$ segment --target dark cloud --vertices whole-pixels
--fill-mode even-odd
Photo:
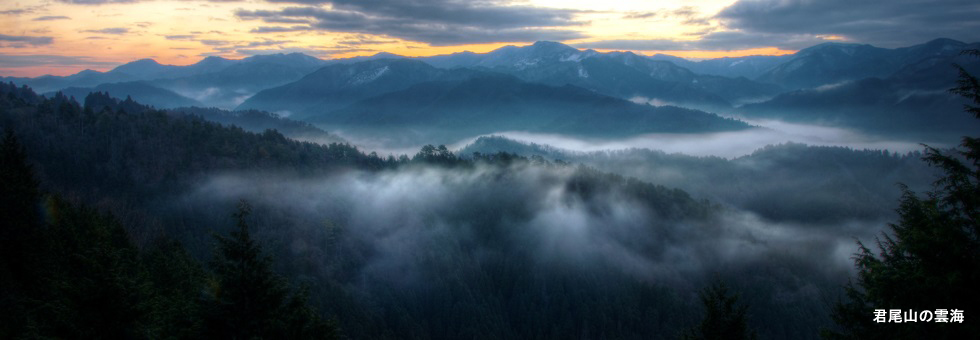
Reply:
[[[313,30],[313,28],[309,26],[294,26],[290,27],[270,26],[261,26],[250,30],[250,33],[278,33],[289,32],[304,31]]]
[[[719,12],[717,16],[727,27],[745,32],[775,35],[789,34],[800,35],[840,35],[851,41],[866,43],[884,47],[897,47],[913,45],[939,37],[944,37],[972,42],[980,40],[980,2],[973,0],[945,0],[941,1],[919,0],[864,0],[860,1],[842,0],[741,0]]]
[[[19,45],[28,45],[35,46],[48,45],[53,42],[53,38],[44,36],[15,36],[0,34],[0,43],[13,43],[5,47],[22,47]]]
[[[32,19],[34,21],[43,21],[62,20],[69,20],[72,18],[65,16],[43,16]]]
[[[89,57],[77,56],[41,55],[4,55],[0,54],[0,65],[7,67],[21,67],[44,66],[77,66],[94,67],[115,66],[120,64],[115,62],[108,62],[93,60]]]
[[[736,31],[721,31],[719,32],[708,32],[701,36],[699,40],[683,41],[679,40],[659,39],[635,40],[607,40],[577,44],[573,46],[580,48],[608,49],[617,50],[672,50],[676,51],[685,50],[739,50],[766,47],[775,47],[793,50],[800,49],[827,41],[811,35],[801,34],[752,34]]]
[[[295,24],[309,24],[310,20],[305,19],[287,18],[281,18],[273,17],[271,18],[265,18],[264,21],[268,23],[274,23]]]
[[[484,1],[468,2],[452,0],[427,0],[413,1],[391,0],[291,0],[285,1],[275,0],[271,2],[288,2],[312,5],[329,3],[331,8],[325,9],[318,7],[290,7],[275,11],[260,10],[254,11],[239,10],[235,13],[239,18],[250,20],[260,19],[267,22],[280,22],[291,19],[313,20],[312,27],[319,30],[382,35],[426,43],[437,46],[472,43],[530,41],[539,40],[565,40],[585,37],[581,32],[556,27],[584,26],[584,22],[574,20],[574,15],[582,12],[573,10],[541,8],[523,5],[509,5],[501,1]],[[271,32],[270,28],[259,28],[252,32]]]
[[[84,30],[80,32],[84,32],[89,33],[110,34],[119,35],[125,34],[129,32],[129,28],[117,27],[113,27],[115,28],[107,28],[95,30]]]

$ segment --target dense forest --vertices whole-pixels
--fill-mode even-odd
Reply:
[[[859,328],[845,322],[871,316],[858,307],[865,292],[875,299],[874,277],[858,276],[865,289],[840,286],[853,276],[854,230],[864,236],[882,229],[868,226],[894,216],[873,205],[889,195],[888,182],[910,180],[915,189],[936,172],[916,161],[922,154],[897,155],[884,152],[793,145],[775,146],[738,159],[700,158],[636,150],[617,153],[575,154],[547,148],[531,152],[506,140],[483,140],[458,155],[444,146],[426,146],[413,155],[379,157],[343,143],[320,144],[293,140],[274,130],[254,132],[204,119],[229,114],[198,109],[165,111],[94,92],[81,103],[63,95],[39,96],[28,88],[3,83],[0,87],[0,127],[6,131],[2,146],[3,203],[3,323],[2,337],[183,338],[557,338],[711,338],[712,329],[761,338],[811,338]],[[968,227],[975,211],[974,189],[940,213]],[[975,176],[956,159],[931,148],[925,155],[949,175],[951,169]],[[631,161],[664,166],[661,172],[621,173]],[[917,198],[907,190],[899,216],[909,221]],[[873,253],[861,245],[858,271],[877,262]],[[864,193],[852,202],[834,202],[838,190]],[[960,193],[955,185],[976,182],[956,176],[940,192]],[[320,135],[313,127],[280,122],[281,126]],[[478,145],[492,142],[526,150],[504,151]],[[975,275],[949,284],[955,289],[976,282]],[[686,181],[671,181],[671,171],[691,174]],[[976,254],[974,244],[965,244],[966,254]],[[847,303],[832,304],[846,293]],[[759,187],[765,175],[774,181]],[[817,174],[832,174],[817,182]]]

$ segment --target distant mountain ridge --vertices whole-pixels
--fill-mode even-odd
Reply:
[[[618,52],[602,53],[592,50],[580,50],[560,43],[540,41],[532,45],[522,47],[508,46],[483,54],[465,52],[447,55],[417,58],[434,66],[442,68],[459,68],[463,67],[509,74],[523,80],[558,86],[569,84],[585,88],[608,95],[626,99],[641,98],[661,103],[668,103],[703,109],[724,109],[741,100],[772,96],[781,91],[777,86],[756,83],[750,80],[697,74],[672,62],[648,58],[629,52]]]
[[[463,52],[440,56],[409,58],[384,52],[369,56],[324,61],[301,53],[261,55],[235,60],[212,56],[188,66],[163,65],[151,59],[141,59],[105,72],[87,70],[68,77],[6,78],[2,80],[31,86],[44,94],[59,90],[78,97],[86,91],[106,91],[122,98],[129,96],[158,107],[197,106],[263,110],[298,119],[322,120],[321,115],[365,104],[360,102],[431,82],[447,84],[477,77],[490,73],[505,74],[522,81],[561,88],[568,85],[602,95],[655,105],[674,105],[712,112],[741,113],[747,117],[790,118],[795,121],[867,126],[869,121],[858,122],[852,117],[887,113],[892,105],[909,118],[924,110],[939,110],[954,116],[956,101],[943,92],[958,76],[950,64],[956,62],[971,67],[975,61],[958,57],[961,50],[980,46],[947,39],[936,39],[923,44],[890,50],[862,44],[824,43],[784,56],[755,56],[694,61],[663,55],[643,56],[628,52],[601,52],[574,48],[560,43],[543,41],[522,47],[506,46],[487,53]],[[874,96],[856,107],[840,107],[857,95]],[[837,110],[819,103],[839,103]],[[860,107],[861,113],[841,114]],[[875,77],[884,82],[864,81]]]
[[[301,53],[258,55],[238,60],[232,60],[219,57],[207,57],[196,63],[185,66],[163,65],[151,59],[142,59],[121,65],[107,72],[87,70],[66,77],[48,76],[33,78],[4,78],[5,81],[12,81],[20,85],[27,85],[42,93],[46,93],[74,87],[81,88],[90,88],[112,83],[139,82],[173,92],[208,106],[231,108],[238,105],[246,98],[260,90],[294,81],[322,66],[328,62]],[[169,105],[163,107],[173,107],[182,105]]]
[[[504,131],[522,131],[563,134],[585,137],[608,138],[631,136],[647,133],[683,133],[729,131],[752,128],[748,124],[701,111],[670,106],[656,107],[607,96],[571,85],[555,86],[524,81],[512,76],[492,73],[476,73],[466,78],[421,82],[399,90],[360,100],[342,109],[327,111],[305,119],[339,130],[364,132],[368,135],[390,136],[397,135],[411,139],[413,135],[449,142],[475,135]]]
[[[980,59],[959,54],[962,49],[980,49],[980,43],[965,44],[945,39],[938,39],[926,44],[895,50],[871,50],[867,45],[851,46],[850,52],[875,54],[894,62],[877,69],[870,69],[866,72],[887,72],[888,76],[874,76],[786,92],[764,102],[745,105],[737,110],[745,118],[774,119],[806,123],[814,123],[848,127],[879,134],[905,136],[913,136],[919,140],[926,138],[953,143],[961,136],[980,129],[980,123],[962,111],[964,99],[948,92],[958,79],[960,71],[952,65],[959,65],[972,74],[980,74]],[[820,49],[839,49],[833,54],[842,53],[841,46],[827,45]],[[820,50],[809,53],[825,54]]]
[[[282,113],[302,119],[309,118],[319,114],[344,107],[357,101],[390,92],[404,89],[412,85],[427,81],[457,79],[465,78],[474,72],[467,70],[448,70],[438,69],[419,61],[406,59],[372,59],[364,61],[351,63],[338,63],[326,66],[291,83],[261,91],[238,106],[239,110],[256,109]]]
[[[791,89],[808,88],[871,77],[886,78],[906,67],[928,58],[953,58],[969,46],[976,46],[950,39],[941,38],[922,44],[908,47],[892,49],[880,48],[865,44],[826,43],[800,50],[787,60],[759,76],[756,80],[777,84]]]

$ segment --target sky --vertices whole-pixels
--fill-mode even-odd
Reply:
[[[85,69],[104,71],[133,60],[151,58],[163,64],[188,65],[210,55],[236,59],[258,54],[301,52],[324,59],[371,55],[382,51],[409,56],[424,56],[466,51],[482,53],[507,45],[525,45],[541,40],[558,41],[580,48],[591,48],[601,51],[628,50],[643,54],[663,53],[690,58],[784,54],[827,41],[862,43],[891,48],[915,45],[941,36],[967,42],[980,41],[980,2],[973,0],[734,0],[594,1],[568,0],[366,0],[5,0],[0,3],[0,76],[69,75]]]

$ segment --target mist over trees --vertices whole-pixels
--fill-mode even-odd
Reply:
[[[631,89],[650,85],[660,93],[721,108],[750,96],[775,94],[779,86],[826,81],[803,76],[822,67],[862,69],[855,63],[802,65],[799,74],[780,65],[819,52],[839,57],[853,45],[829,45],[764,64],[782,72],[742,69],[783,85],[695,74],[673,64],[624,53],[598,54],[549,42],[460,59],[449,56],[428,61],[472,69],[442,69],[411,60],[334,63],[292,55],[237,61],[210,59],[187,69],[142,61],[93,78],[156,77],[151,87],[248,83],[257,92],[266,78],[277,85],[244,103],[274,110],[287,93],[296,112],[185,107],[162,110],[105,92],[37,95],[31,88],[0,82],[0,181],[0,300],[0,338],[148,338],[609,339],[885,337],[968,336],[977,333],[973,324],[874,325],[874,308],[975,308],[977,272],[977,139],[966,137],[961,151],[934,148],[908,153],[786,143],[770,145],[738,157],[700,157],[643,149],[584,152],[482,136],[460,150],[439,143],[505,128],[576,134],[592,141],[650,132],[693,133],[762,129],[711,113],[664,105],[653,98],[625,100]],[[873,108],[930,72],[932,65],[905,60],[920,54],[944,63],[950,56],[929,52],[957,42],[940,41],[907,50],[868,50],[868,60],[891,60],[879,73],[892,74]],[[405,155],[368,153],[337,136],[353,131],[384,140],[429,140]],[[878,82],[868,79],[776,97],[767,106],[808,96],[853,95],[853,88]],[[970,99],[966,111],[977,114],[978,83],[967,66],[954,92]],[[338,131],[295,120],[293,115],[365,129]],[[236,102],[241,94],[216,88],[210,101]],[[280,70],[280,75],[251,74],[255,70]]]
[[[310,301],[324,320],[336,319],[344,334],[373,337],[424,337],[453,338],[478,334],[489,337],[565,337],[584,332],[599,337],[638,338],[655,335],[671,339],[700,317],[687,301],[695,296],[704,268],[731,268],[723,275],[733,278],[781,249],[755,246],[735,226],[720,228],[739,218],[682,191],[598,171],[587,167],[497,152],[461,159],[442,146],[428,146],[412,157],[376,157],[338,143],[326,146],[291,141],[272,131],[257,134],[208,122],[193,116],[158,111],[130,102],[92,95],[84,107],[64,97],[42,98],[25,89],[6,85],[4,89],[3,124],[13,130],[28,150],[42,189],[116,215],[118,238],[132,242],[127,254],[146,254],[154,278],[174,288],[146,301],[162,305],[147,316],[159,319],[156,332],[179,324],[191,329],[207,329],[206,321],[179,317],[183,313],[208,310],[189,295],[208,272],[206,264],[213,255],[210,228],[223,235],[228,232],[228,203],[248,198],[262,228],[250,233],[277,259],[271,268],[309,287]],[[765,303],[800,309],[799,315],[827,315],[818,304],[797,304],[825,295],[787,275],[775,278],[782,296],[776,300],[769,289],[745,291]],[[806,321],[773,314],[784,326],[766,328],[766,334],[816,334],[816,326]],[[839,273],[801,269],[798,273],[815,273],[811,281],[829,287]],[[771,267],[810,268],[802,252]],[[715,244],[755,248],[734,261]],[[188,250],[184,251],[160,238],[177,240]],[[733,280],[749,288],[752,280]],[[595,310],[606,310],[598,319]]]

